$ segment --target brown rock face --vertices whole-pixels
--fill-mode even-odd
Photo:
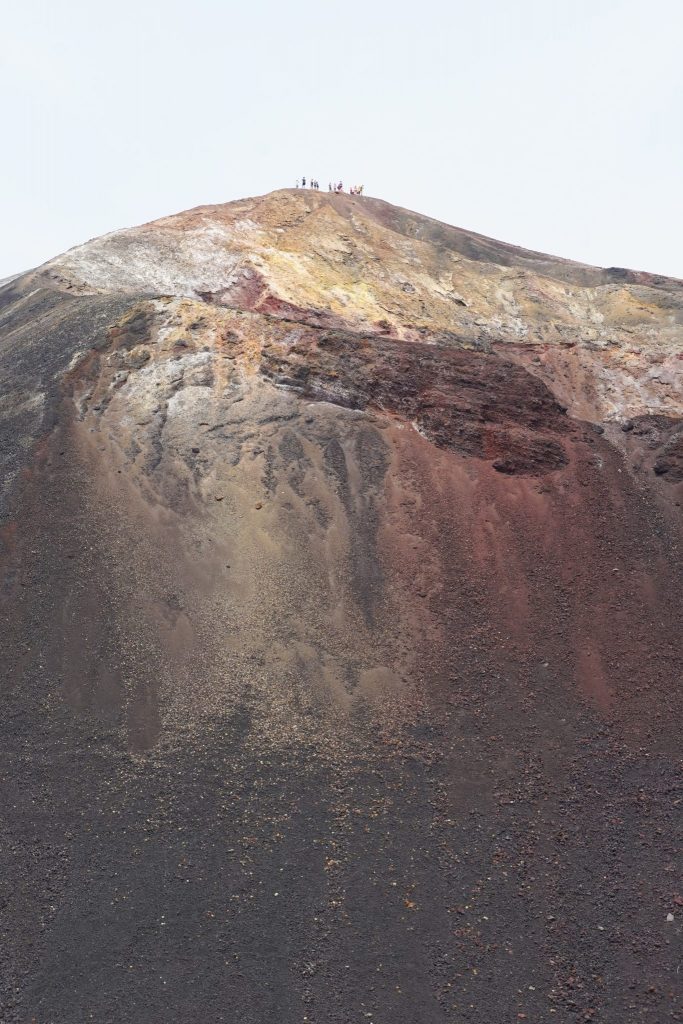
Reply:
[[[663,1021],[676,1019],[678,960],[682,623],[681,504],[683,497],[683,284],[643,274],[586,267],[507,246],[365,198],[287,191],[188,213],[95,240],[0,288],[0,561],[3,805],[0,1003],[2,1021],[346,1022]]]
[[[568,431],[569,424],[549,391],[525,371],[495,356],[455,349],[435,343],[431,346],[339,332],[309,332],[309,337],[299,336],[292,346],[285,337],[279,345],[270,345],[260,366],[264,376],[311,399],[335,402],[356,409],[379,409],[408,423],[439,447],[490,461],[502,472],[543,472],[566,465],[566,455],[557,438]]]

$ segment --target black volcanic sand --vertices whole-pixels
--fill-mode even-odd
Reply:
[[[210,734],[132,757],[116,731],[105,729],[86,713],[76,717],[59,699],[49,665],[40,662],[41,623],[50,588],[38,570],[29,585],[40,595],[16,648],[30,645],[6,686],[3,713],[2,974],[3,1021],[349,1021],[515,1020],[675,1020],[679,925],[665,924],[678,878],[679,778],[668,755],[630,747],[594,715],[555,691],[553,678],[538,665],[535,699],[519,700],[522,681],[510,667],[498,675],[458,673],[456,693],[419,723],[388,743],[357,714],[358,747],[342,766],[314,747],[258,756],[248,742],[251,717],[263,713],[247,695],[233,721]]]
[[[151,567],[140,570],[141,538],[121,512],[92,498],[93,465],[84,456],[70,396],[56,389],[41,422],[24,420],[16,431],[32,443],[13,447],[7,467],[16,472],[2,525],[2,760],[0,1018],[10,1024],[221,1022],[424,1024],[546,1021],[661,1022],[680,1019],[680,705],[677,670],[681,663],[680,524],[653,474],[650,493],[625,478],[616,446],[589,428],[561,432],[568,464],[537,479],[510,477],[480,460],[391,425],[377,442],[372,419],[352,421],[347,437],[372,437],[375,476],[388,472],[384,504],[362,506],[378,521],[347,520],[376,544],[348,586],[362,589],[363,571],[377,605],[400,609],[399,636],[414,615],[419,657],[409,668],[401,715],[354,689],[336,743],[324,700],[296,707],[309,726],[300,740],[264,741],[272,711],[264,697],[257,655],[245,666],[231,713],[164,727],[165,637],[129,615],[129,593],[161,587]],[[325,444],[327,480],[351,509],[340,467],[350,447]],[[287,427],[298,437],[322,429],[309,404]],[[37,345],[17,380],[35,387],[43,350]],[[157,554],[160,579],[173,563],[160,539]],[[169,608],[191,587],[179,570]],[[68,366],[75,330],[65,333],[61,359]],[[197,680],[212,671],[207,658],[193,665]],[[423,547],[411,555],[406,537],[418,537]],[[286,466],[300,457],[290,440]],[[301,599],[294,585],[281,604]],[[113,321],[123,305],[102,312]]]

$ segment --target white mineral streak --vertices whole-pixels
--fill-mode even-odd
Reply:
[[[77,283],[96,291],[127,292],[145,292],[157,294],[194,296],[206,292],[218,292],[231,286],[236,280],[241,257],[231,247],[232,234],[221,225],[208,222],[195,230],[179,233],[150,228],[146,230],[128,229],[94,240],[72,250],[47,265]]]

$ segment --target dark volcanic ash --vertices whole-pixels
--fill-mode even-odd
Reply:
[[[0,288],[0,544],[3,667],[0,1018],[9,1022],[341,1022],[664,1021],[676,1019],[680,926],[681,567],[683,300],[682,282],[584,266],[513,248],[365,198],[287,191],[220,207],[209,207],[95,240]]]

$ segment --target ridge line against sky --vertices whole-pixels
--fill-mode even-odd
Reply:
[[[368,2],[355,17],[348,7],[297,8],[259,0],[247,6],[213,0],[121,3],[104,9],[78,0],[26,0],[4,12],[0,59],[0,85],[7,100],[3,128],[6,159],[0,164],[0,279],[36,265],[89,238],[196,206],[223,202],[294,185],[300,175],[365,184],[366,193],[451,224],[516,245],[595,265],[620,266],[683,278],[683,258],[677,238],[683,228],[683,134],[681,130],[683,5],[667,0],[577,0],[571,5],[550,5],[539,0],[437,3]]]

